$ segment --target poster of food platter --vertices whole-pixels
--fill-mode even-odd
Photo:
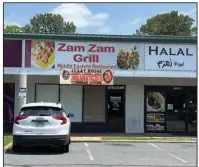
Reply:
[[[137,70],[139,66],[140,62],[140,58],[139,51],[138,51],[136,46],[136,45],[132,47],[134,48],[123,49],[125,48],[120,49],[120,50],[117,57],[117,65],[118,69],[123,69],[127,70],[128,69]]]
[[[71,84],[88,85],[113,85],[114,81],[114,74],[113,70],[109,69],[89,69],[85,68],[77,69],[67,69],[63,68],[65,69],[61,69],[60,80],[60,84]]]
[[[146,118],[146,122],[149,123],[164,123],[165,121],[165,115],[162,113],[147,113]]]
[[[147,123],[146,126],[146,130],[149,131],[164,131],[165,129],[165,128],[164,124],[156,123]]]
[[[147,92],[146,97],[146,111],[149,112],[164,112],[165,110],[165,98],[163,94],[164,93],[158,92]]]
[[[31,43],[31,67],[34,68],[44,68],[42,69],[49,68],[55,68],[55,42],[53,41],[42,41],[32,40]]]

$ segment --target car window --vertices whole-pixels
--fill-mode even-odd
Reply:
[[[62,116],[63,114],[61,108],[53,107],[45,107],[41,106],[43,107],[26,107],[22,108],[20,114],[18,115],[29,116],[54,116],[58,115]]]
[[[66,112],[66,111],[63,105],[62,106],[62,110],[65,114]]]

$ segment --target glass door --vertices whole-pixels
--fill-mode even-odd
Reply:
[[[167,92],[167,106],[166,108],[167,132],[185,132],[186,130],[186,93],[182,87],[172,87],[171,86],[170,91]]]
[[[125,122],[124,115],[125,111],[124,108],[125,104],[124,100],[125,92],[124,86],[108,86],[107,91],[107,131],[110,132],[124,132],[125,130],[125,125],[124,127]]]
[[[197,133],[197,89],[196,87],[194,88],[187,88],[187,93],[188,91],[187,98],[187,124],[186,124],[188,133]]]

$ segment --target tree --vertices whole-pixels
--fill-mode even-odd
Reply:
[[[75,33],[76,29],[76,26],[72,23],[74,22],[65,22],[62,16],[58,14],[46,13],[44,14],[38,14],[32,18],[30,20],[30,24],[27,24],[23,27],[15,27],[17,26],[12,27],[8,26],[10,27],[4,29],[6,33],[11,32],[9,33],[16,32],[14,33],[21,32],[27,33],[44,34],[62,34]]]
[[[192,34],[193,36],[197,36],[197,27],[193,27],[192,30]]]
[[[46,13],[44,14],[38,14],[31,19],[30,20],[30,24],[28,24],[24,27],[24,31],[28,33],[35,33],[40,34],[44,33],[59,34],[75,33],[76,29],[76,26],[72,23],[74,22],[65,22],[62,16],[58,14]]]
[[[172,12],[168,13],[159,14],[147,20],[147,23],[141,26],[139,30],[136,31],[136,35],[165,35],[184,36],[190,36],[192,33],[192,25],[194,21],[194,19],[193,19],[187,15],[179,14],[178,11],[170,11]]]
[[[26,24],[23,28],[23,32],[26,33],[32,33],[32,29],[30,25],[28,24]]]
[[[23,28],[19,26],[15,25],[4,25],[4,32],[7,33],[18,33],[23,32]]]

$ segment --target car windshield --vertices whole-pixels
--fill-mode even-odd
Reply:
[[[18,115],[25,116],[55,116],[60,115],[60,116],[62,115],[61,108],[54,107],[50,107],[40,106],[38,107],[26,107],[22,108],[20,114]]]

